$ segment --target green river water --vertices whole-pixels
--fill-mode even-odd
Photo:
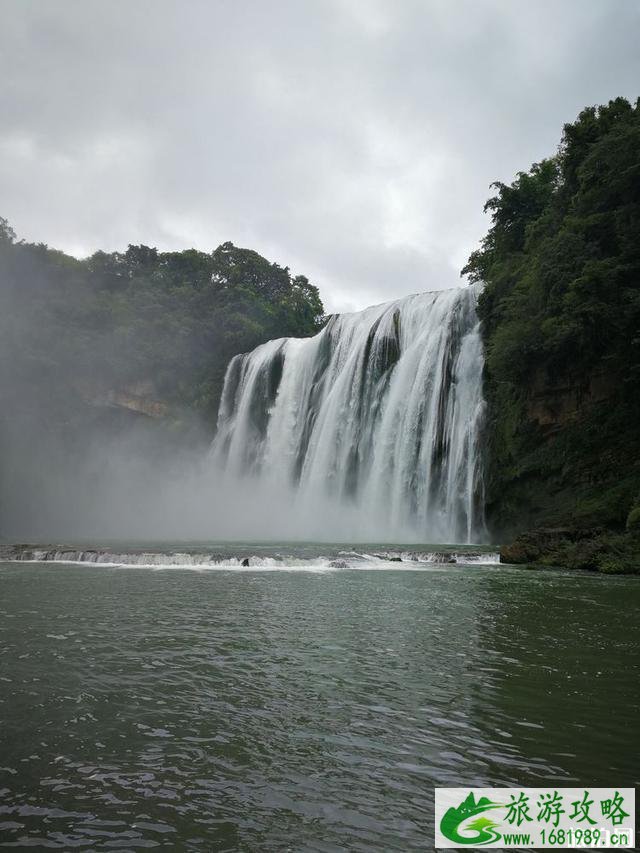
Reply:
[[[71,850],[398,851],[433,849],[433,786],[640,785],[639,739],[640,699],[640,586],[638,579],[482,565],[378,565],[364,558],[357,567],[299,566],[277,569],[118,567],[56,563],[0,563],[0,846]]]

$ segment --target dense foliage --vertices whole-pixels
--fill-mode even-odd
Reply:
[[[226,365],[231,357],[269,339],[287,335],[307,336],[316,332],[322,323],[323,308],[317,289],[303,276],[292,277],[289,271],[251,251],[225,243],[209,254],[194,250],[163,253],[152,247],[130,245],[125,252],[97,253],[81,261],[45,246],[18,241],[6,221],[0,219],[0,309],[2,315],[4,382],[0,382],[0,393],[23,396],[30,389],[64,396],[85,388],[122,388],[137,382],[152,382],[156,395],[173,406],[198,411],[213,425]]]
[[[463,272],[485,285],[479,304],[486,349],[486,392],[490,406],[488,509],[495,530],[513,532],[528,524],[569,524],[574,528],[598,525],[622,531],[640,496],[640,175],[640,106],[619,98],[605,106],[585,109],[574,123],[566,124],[558,154],[519,174],[511,185],[493,184],[497,192],[484,206],[492,215],[492,225],[479,250],[472,254]]]

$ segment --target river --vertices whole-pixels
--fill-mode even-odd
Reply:
[[[638,579],[465,563],[454,565],[364,558],[341,569],[313,559],[302,565],[156,567],[0,562],[0,846],[93,850],[138,849],[257,851],[421,850],[433,848],[433,786],[640,784],[638,747],[640,636]]]

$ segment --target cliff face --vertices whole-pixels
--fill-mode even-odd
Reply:
[[[132,414],[144,416],[155,419],[168,419],[172,413],[172,408],[168,401],[163,400],[152,379],[127,384],[121,387],[106,387],[100,384],[78,383],[78,392],[83,401],[91,407],[105,407],[119,409]]]
[[[487,432],[487,514],[489,527],[495,540],[510,543],[501,550],[505,562],[536,562],[612,571],[640,571],[640,542],[634,521],[640,492],[640,431],[638,427],[638,400],[628,393],[623,377],[603,368],[581,375],[539,370],[533,372],[529,381],[516,386],[500,383],[486,370],[485,389],[489,405]]]
[[[498,192],[484,206],[492,213],[492,226],[463,271],[486,284],[478,302],[485,350],[485,391],[489,412],[487,427],[487,517],[495,538],[504,541],[525,533],[518,546],[508,550],[509,559],[535,559],[601,569],[615,559],[622,570],[640,564],[640,543],[631,520],[640,508],[640,242],[640,102],[633,106],[620,98],[602,107],[584,109],[574,124],[566,124],[558,154],[520,173],[511,185],[494,184]]]
[[[533,374],[530,385],[526,390],[526,416],[529,421],[537,426],[544,437],[550,437],[573,423],[578,422],[597,404],[606,401],[614,395],[618,377],[602,368],[584,376],[577,375],[551,376],[545,369],[537,369]]]

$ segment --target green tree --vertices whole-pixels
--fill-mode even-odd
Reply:
[[[151,379],[157,391],[172,408],[193,410],[204,416],[213,428],[227,362],[234,356],[276,336],[311,336],[322,326],[323,308],[317,289],[303,276],[292,277],[288,268],[270,262],[256,252],[225,243],[209,254],[192,250],[164,253],[146,245],[129,245],[125,252],[97,252],[82,262],[44,246],[15,241],[15,235],[5,219],[0,222],[0,300],[12,321],[5,337],[7,363],[18,362],[45,383],[52,394],[55,387],[59,396],[71,400],[79,388],[119,389]]]
[[[478,300],[486,353],[485,388],[490,407],[488,510],[497,532],[516,531],[527,523],[603,524],[621,530],[640,485],[638,424],[640,392],[640,105],[618,98],[608,104],[583,110],[575,122],[565,125],[557,154],[518,174],[513,184],[493,184],[496,191],[484,208],[491,213],[491,228],[462,271],[472,280],[485,284]]]

